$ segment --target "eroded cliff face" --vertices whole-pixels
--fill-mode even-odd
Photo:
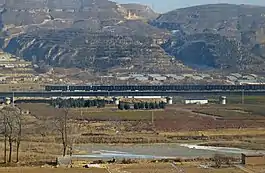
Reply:
[[[265,7],[242,5],[220,4],[198,6],[175,10],[159,16],[155,20],[151,20],[157,15],[149,7],[137,4],[124,4],[120,5],[107,0],[10,0],[6,1],[0,0],[0,42],[1,48],[8,52],[12,53],[38,64],[47,64],[51,66],[88,68],[96,71],[121,69],[125,71],[150,72],[171,72],[187,68],[180,63],[186,64],[191,67],[207,68],[237,71],[264,71],[265,63]],[[172,55],[177,61],[172,64]]]
[[[10,0],[5,2],[7,3],[0,2],[1,6],[1,18],[2,24],[6,26],[6,28],[22,27],[26,29],[33,27],[56,28],[54,29],[63,28],[68,28],[72,27],[86,29],[84,28],[95,30],[100,28],[100,26],[104,26],[104,22],[118,22],[125,17],[118,11],[118,7],[116,3],[105,0],[96,0],[98,1],[90,0],[37,0]]]
[[[215,4],[211,5],[205,5],[197,6],[175,10],[165,14],[160,15],[157,19],[150,22],[153,26],[170,30],[174,36],[165,44],[163,46],[167,52],[188,65],[221,69],[238,70],[255,70],[260,71],[264,69],[264,61],[265,19],[265,7],[243,5],[221,4]]]
[[[166,66],[170,65],[170,58],[164,53],[163,49],[156,44],[156,40],[166,40],[169,34],[140,20],[126,20],[127,9],[113,2],[106,0],[12,0],[6,1],[0,0],[1,12],[1,20],[2,28],[1,37],[3,41],[1,45],[4,50],[22,57],[37,64],[41,63],[45,63],[52,66],[71,67],[90,68],[96,71],[117,68],[121,68],[125,70],[155,70],[164,69],[163,64]]]

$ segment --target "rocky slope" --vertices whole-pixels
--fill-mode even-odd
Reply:
[[[106,0],[0,0],[0,46],[3,50],[17,55],[31,61],[40,66],[77,67],[97,71],[169,73],[185,70],[187,68],[181,64],[200,69],[219,69],[231,71],[243,71],[259,72],[264,70],[265,66],[265,7],[242,5],[221,4],[197,6],[175,10],[159,16],[147,6],[136,4],[119,4]],[[171,61],[173,56],[178,61]]]
[[[108,0],[19,0],[10,0],[8,1],[0,0],[1,12],[0,16],[1,26],[0,45],[6,51],[20,56],[37,64],[46,64],[51,66],[68,67],[76,67],[98,71],[113,70],[118,69],[128,71],[162,71],[170,66],[174,67],[170,62],[170,58],[157,43],[161,43],[169,37],[168,32],[152,26],[140,20],[133,19],[131,20],[127,19],[128,13],[127,8],[134,8],[125,4],[126,8]],[[139,15],[145,15],[146,10],[139,11]]]
[[[216,4],[212,5],[204,5],[174,10],[168,13],[160,15],[157,19],[152,21],[151,24],[156,27],[170,30],[175,36],[162,46],[170,54],[181,60],[186,64],[192,66],[222,69],[233,70],[241,70],[260,71],[264,70],[265,58],[265,7],[242,5],[220,4]]]
[[[156,19],[159,15],[159,14],[155,12],[148,6],[140,4],[132,3],[128,4],[121,4],[121,6],[125,8],[127,10],[127,14],[129,12],[133,15],[139,16],[140,18],[149,20],[152,19]]]

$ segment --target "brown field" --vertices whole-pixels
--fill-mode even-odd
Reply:
[[[74,168],[69,169],[65,168],[34,168],[21,167],[17,168],[0,168],[0,173],[107,173],[109,172],[105,169],[89,168],[91,169]]]
[[[30,168],[25,167],[17,168],[0,168],[0,173],[8,173],[6,172],[13,173],[107,173],[111,172],[112,173],[119,173],[123,172],[130,173],[172,173],[180,172],[195,173],[243,173],[242,171],[236,168],[223,168],[219,169],[209,168],[210,169],[199,168],[196,166],[189,165],[183,166],[178,166],[174,167],[170,164],[158,163],[154,163],[156,164],[141,164],[119,165],[110,165],[108,169],[109,170],[98,168],[91,168],[87,169],[83,168],[36,168],[38,167]],[[257,168],[253,169],[248,169],[251,170],[260,170],[258,166]]]
[[[120,172],[133,173],[174,173],[178,172],[197,173],[243,173],[242,171],[236,168],[224,168],[220,169],[208,168],[210,169],[198,168],[197,166],[193,165],[184,165],[177,166],[179,165],[173,166],[169,163],[154,163],[152,164],[141,164],[121,165],[115,165],[110,167],[111,172],[116,173]]]
[[[154,111],[120,111],[115,108],[108,107],[104,109],[86,108],[88,109],[78,110],[74,109],[70,111],[72,118],[75,119],[85,121],[91,121],[104,122],[108,121],[135,122],[141,122],[142,127],[149,126],[152,119],[152,112],[153,112],[155,129],[162,132],[167,131],[167,132],[178,131],[202,131],[212,129],[222,129],[233,128],[237,129],[242,128],[260,128],[264,127],[265,121],[265,116],[261,115],[260,111],[261,107],[247,107],[248,110],[252,109],[252,112],[248,112],[246,113],[242,107],[235,106],[228,109],[220,108],[194,106],[191,108],[187,108],[183,109],[175,108],[170,107],[163,111],[160,110]],[[21,104],[20,107],[27,109],[35,116],[40,117],[49,117],[63,112],[49,106],[42,104]],[[207,115],[207,116],[198,115],[197,112]],[[217,119],[212,118],[211,116],[221,117]]]

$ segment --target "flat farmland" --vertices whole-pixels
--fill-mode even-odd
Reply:
[[[121,111],[114,107],[109,107],[101,109],[93,108],[74,109],[70,109],[71,119],[82,121],[105,122],[114,122],[112,121],[128,123],[137,122],[149,125],[152,120],[152,114],[155,128],[158,131],[164,132],[185,131],[203,131],[211,129],[229,129],[256,128],[261,128],[265,127],[265,116],[263,116],[261,107],[245,106],[247,107],[230,106],[227,108],[223,108],[219,106],[196,106],[179,108],[177,104],[175,108],[171,106],[165,110],[143,111],[136,111],[132,110],[128,111]],[[62,109],[57,109],[45,104],[20,104],[19,106],[24,109],[29,110],[31,114],[39,118],[45,118],[64,113]]]

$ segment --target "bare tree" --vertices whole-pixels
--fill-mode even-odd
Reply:
[[[4,163],[8,162],[7,161],[7,118],[6,111],[2,110],[1,111],[1,115],[0,113],[1,119],[1,123],[2,121],[1,126],[1,133],[4,137]]]
[[[9,106],[5,107],[1,110],[1,114],[4,118],[4,125],[3,123],[4,129],[4,162],[6,162],[7,158],[7,152],[6,154],[7,144],[7,140],[9,144],[9,153],[8,162],[10,163],[12,160],[13,142],[16,141],[16,148],[17,156],[16,160],[18,163],[19,159],[19,149],[21,140],[22,128],[22,118],[20,109],[16,107],[12,107]]]
[[[63,113],[61,114],[56,115],[54,120],[56,131],[58,131],[61,137],[61,139],[63,147],[63,151],[62,155],[64,156],[68,153],[67,151],[69,148],[69,153],[71,157],[72,155],[73,146],[76,141],[79,135],[80,127],[79,125],[71,120],[69,113],[70,109],[68,108],[61,108],[61,109]]]
[[[16,141],[16,146],[17,144],[16,151],[16,161],[18,164],[19,160],[19,152],[21,140],[22,132],[22,114],[21,110],[19,110],[19,114],[15,114],[18,116],[16,117],[17,123],[17,128],[18,132],[17,130]]]
[[[63,108],[63,114],[59,114],[55,116],[55,121],[54,121],[56,129],[56,130],[60,133],[63,147],[63,156],[67,155],[66,154],[67,149],[68,145],[67,140],[68,142],[68,133],[67,135],[68,130],[67,123],[68,123],[69,115],[69,109],[67,108]]]

